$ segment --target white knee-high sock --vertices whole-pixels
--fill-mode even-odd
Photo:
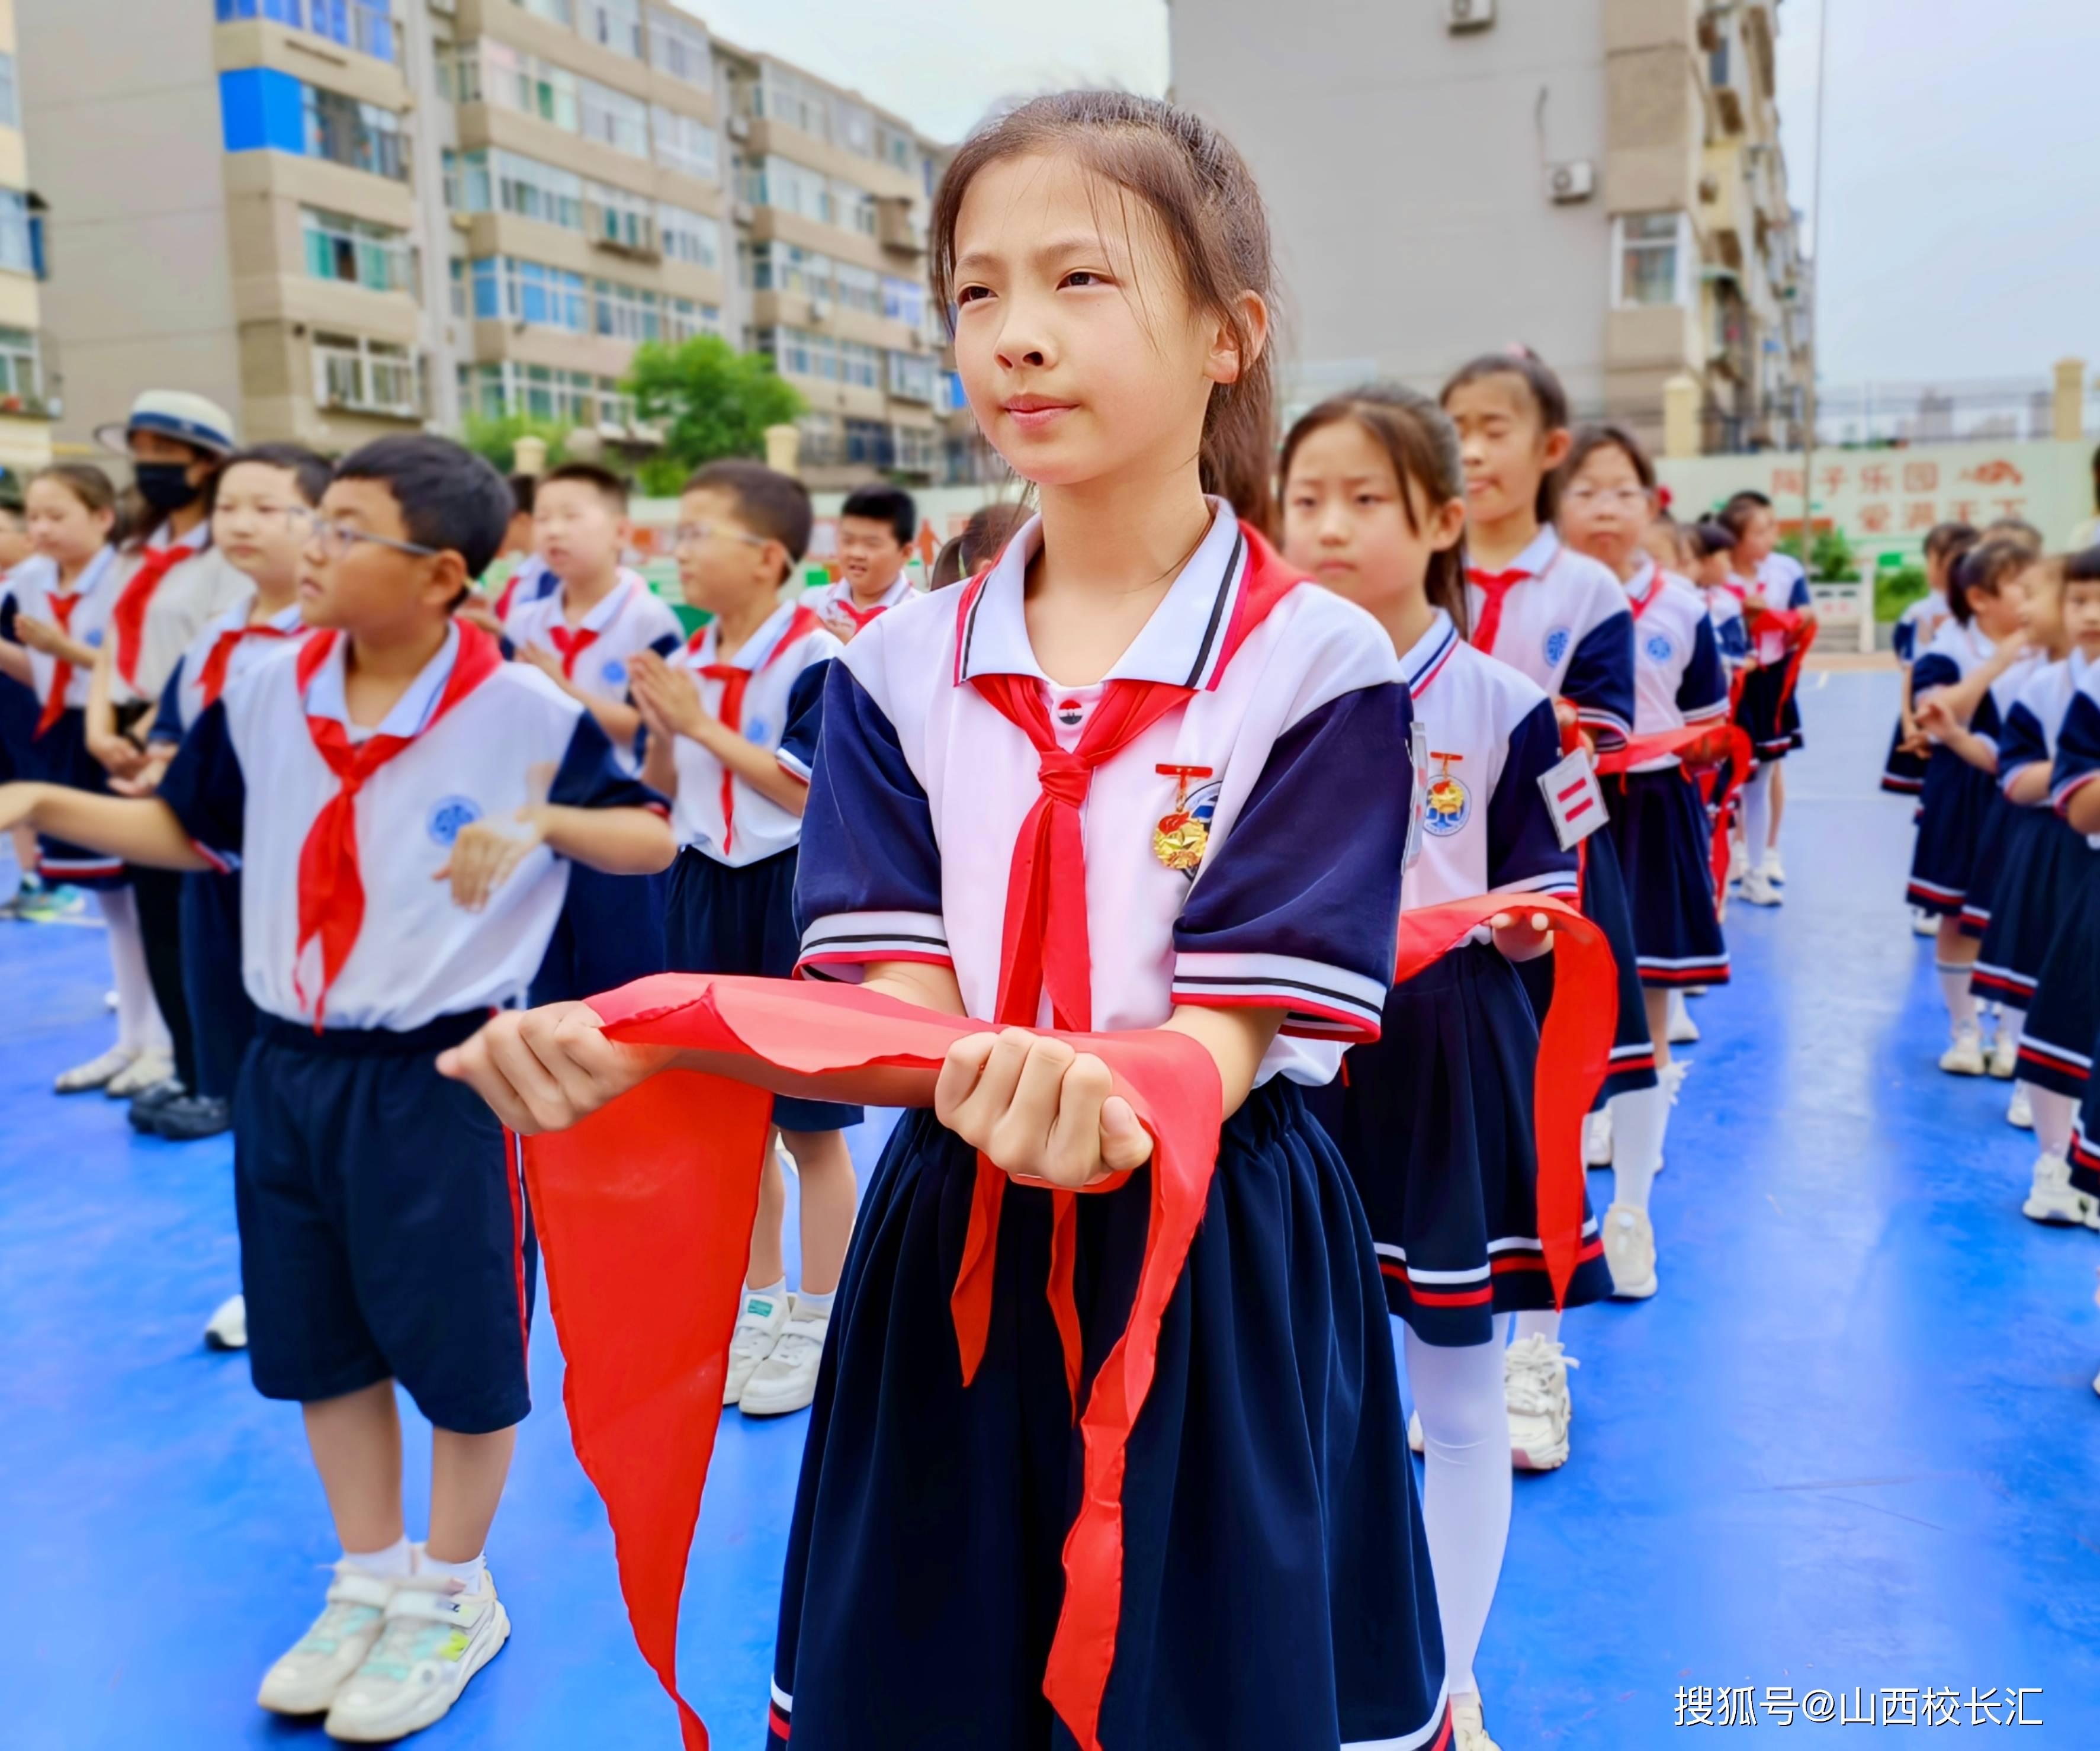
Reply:
[[[1979,1026],[1970,984],[1974,964],[1936,960],[1935,966],[1951,1023],[1957,1030]]]
[[[1661,1162],[1670,1112],[1667,1090],[1659,1087],[1619,1094],[1610,1101],[1613,1128],[1613,1202],[1647,1213],[1652,1182]]]
[[[1750,869],[1760,868],[1768,851],[1771,832],[1771,785],[1777,767],[1769,761],[1757,767],[1743,786],[1741,810],[1746,858]]]
[[[2026,1083],[2036,1139],[2042,1152],[2061,1159],[2067,1156],[2077,1103],[2071,1097]]]
[[[1542,1310],[1524,1310],[1514,1314],[1514,1336],[1518,1340],[1533,1335],[1542,1336],[1551,1342],[1559,1342],[1562,1315],[1560,1310],[1549,1308]]]
[[[1511,1468],[1503,1369],[1502,1318],[1497,1320],[1498,1339],[1485,1344],[1454,1347],[1428,1345],[1405,1329],[1405,1351],[1410,1388],[1422,1423],[1425,1450],[1424,1523],[1432,1563],[1449,1690],[1456,1696],[1477,1691],[1473,1664],[1501,1572],[1511,1514]]]
[[[143,936],[132,891],[126,888],[96,891],[95,898],[107,926],[114,982],[118,998],[119,1047],[135,1052],[152,1051],[165,1054],[172,1050],[171,1041],[155,1000],[143,945]]]

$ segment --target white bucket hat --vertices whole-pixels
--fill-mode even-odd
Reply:
[[[94,436],[104,447],[120,454],[130,454],[130,436],[135,431],[152,431],[221,456],[232,454],[237,448],[233,420],[221,406],[204,396],[179,391],[151,390],[138,396],[126,421],[108,422],[95,429]]]

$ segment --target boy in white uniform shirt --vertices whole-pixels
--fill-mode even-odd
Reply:
[[[917,526],[916,504],[909,493],[893,486],[870,486],[857,489],[845,499],[839,520],[840,581],[805,591],[803,600],[841,643],[848,643],[875,617],[916,595],[903,569]]]

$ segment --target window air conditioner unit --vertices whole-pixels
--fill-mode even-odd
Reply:
[[[831,314],[831,305],[828,300],[819,298],[811,298],[809,307],[810,321],[814,323],[825,323],[829,320]]]
[[[1556,204],[1576,204],[1589,200],[1595,192],[1595,169],[1590,161],[1578,159],[1551,166],[1546,180],[1550,198]]]
[[[1454,33],[1474,31],[1491,26],[1495,20],[1494,0],[1444,0],[1447,29]]]
[[[748,118],[742,115],[732,115],[728,120],[727,126],[728,132],[732,139],[738,141],[743,141],[748,139],[751,130]]]
[[[749,202],[738,201],[732,206],[732,219],[736,225],[748,226],[755,223],[755,210]]]

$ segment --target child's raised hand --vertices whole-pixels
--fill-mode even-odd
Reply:
[[[478,1033],[438,1057],[439,1073],[473,1087],[509,1129],[523,1135],[568,1128],[666,1066],[677,1055],[674,1047],[625,1046],[606,1039],[602,1019],[585,1003],[571,1002],[496,1015]]]
[[[67,636],[55,625],[42,619],[18,612],[15,621],[15,636],[19,643],[44,654],[55,656],[60,655]]]
[[[696,679],[687,669],[673,667],[655,652],[639,652],[630,665],[629,686],[638,709],[653,715],[666,732],[698,741],[702,737],[704,725],[712,721],[704,706]]]
[[[1515,962],[1535,958],[1551,947],[1551,919],[1545,913],[1533,913],[1523,919],[1508,910],[1494,913],[1488,922],[1497,948],[1507,959]]]
[[[511,832],[483,820],[463,825],[455,837],[447,860],[433,875],[433,880],[450,880],[455,903],[467,911],[483,910],[492,894],[506,882],[523,860],[545,842],[546,829],[544,814],[554,774],[552,766],[540,763],[528,770],[527,782],[528,801],[514,814],[522,829]]]
[[[1112,1093],[1112,1076],[1102,1059],[1058,1039],[1018,1028],[967,1036],[951,1046],[937,1082],[934,1108],[940,1121],[1007,1173],[1072,1190],[1143,1165],[1152,1155],[1153,1143],[1127,1100]]]
[[[527,644],[517,651],[517,658],[536,668],[558,683],[566,685],[567,681],[559,658],[542,647]]]

